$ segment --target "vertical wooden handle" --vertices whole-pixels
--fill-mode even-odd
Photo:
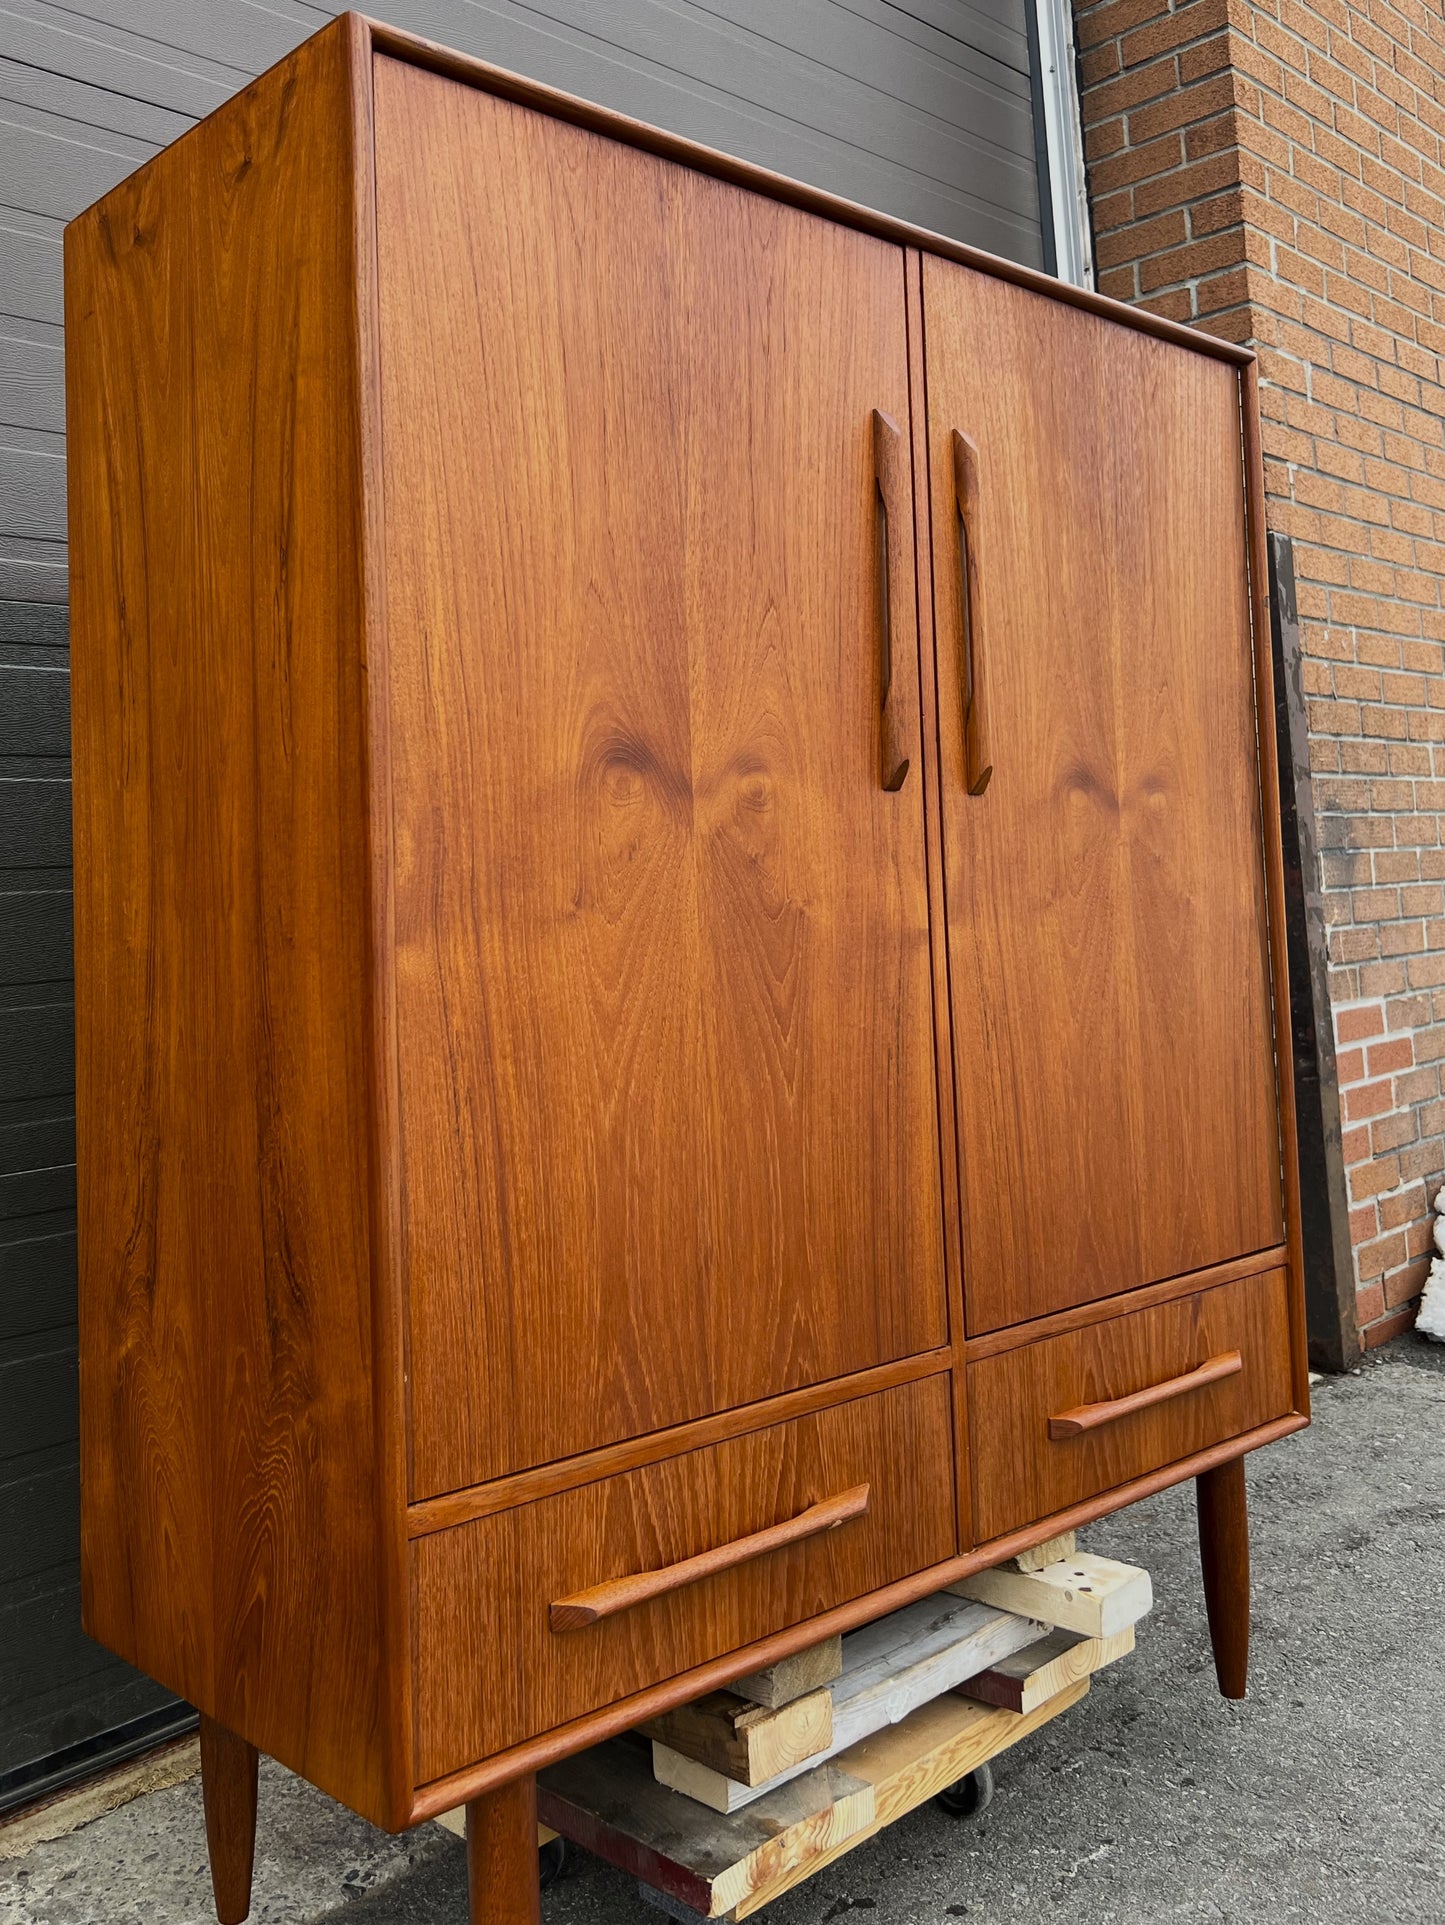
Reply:
[[[916,670],[910,678],[910,662],[901,645],[911,629],[905,592],[912,578],[907,539],[908,523],[903,512],[903,442],[898,425],[877,408],[872,415],[875,495],[875,541],[881,669],[881,782],[887,792],[900,790],[909,772],[916,711]]]
[[[969,795],[982,796],[993,773],[988,741],[986,697],[981,672],[979,609],[980,536],[979,531],[980,464],[978,447],[970,437],[955,429],[952,435],[953,468],[960,555],[960,581],[964,699],[964,736],[966,785]]]

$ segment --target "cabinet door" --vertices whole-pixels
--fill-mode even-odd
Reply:
[[[381,59],[375,75],[403,1258],[408,1289],[414,1494],[431,1494],[919,1352],[945,1341],[938,1133],[917,712],[919,692],[907,461],[890,470],[891,520],[875,482],[874,409],[908,432],[904,262],[900,251],[452,81]],[[898,790],[883,786],[881,568],[894,535],[890,705],[914,765]]]
[[[1243,495],[1239,382],[1234,366],[943,261],[923,262],[947,916],[965,1218],[967,1325],[972,1332],[996,1328],[1280,1243],[1282,1227]]]

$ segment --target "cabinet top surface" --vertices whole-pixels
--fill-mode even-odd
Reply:
[[[1253,350],[1080,287],[788,177],[356,12],[347,12],[317,34],[348,35],[356,52],[373,52],[414,64],[713,176],[901,245],[918,248],[1203,355],[1242,365],[1255,361]],[[74,217],[76,222],[87,220],[124,186],[124,182]],[[370,134],[370,88],[367,84],[360,106]],[[185,146],[195,133],[193,127],[171,146]],[[171,151],[170,147],[136,172],[143,173]],[[278,67],[297,58],[294,50]]]
[[[457,80],[573,122],[704,172],[892,241],[925,250],[1202,354],[1243,365],[1255,360],[1253,350],[1112,299],[838,196],[483,61],[363,15],[351,15],[377,52],[430,68]]]

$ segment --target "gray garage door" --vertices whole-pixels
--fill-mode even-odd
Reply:
[[[101,1755],[152,1736],[180,1714],[161,1692],[82,1638],[78,1619],[69,787],[60,238],[63,223],[338,10],[289,0],[5,0],[0,12],[0,1803],[12,1802]],[[1036,266],[1053,264],[1034,138],[1030,0],[469,0],[375,0],[394,23],[942,232]]]

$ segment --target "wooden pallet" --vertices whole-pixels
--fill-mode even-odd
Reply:
[[[646,1742],[628,1736],[597,1747],[538,1774],[539,1810],[548,1826],[677,1902],[699,1919],[744,1919],[1084,1698],[1090,1682],[1084,1677],[1027,1715],[999,1710],[947,1693],[809,1774],[792,1780],[732,1814],[718,1814],[655,1781]]]
[[[742,1920],[1081,1700],[1088,1692],[1091,1673],[1133,1649],[1133,1624],[1119,1621],[1128,1599],[1138,1616],[1151,1600],[1147,1574],[1072,1552],[1069,1586],[1054,1568],[1009,1575],[1044,1580],[1027,1592],[1032,1603],[1059,1601],[1068,1615],[1078,1615],[1064,1592],[1098,1583],[1110,1600],[1107,1636],[1089,1636],[943,1593],[845,1638],[830,1720],[818,1721],[816,1704],[790,1719],[786,1701],[776,1707],[777,1731],[769,1735],[755,1705],[718,1693],[659,1728],[671,1745],[634,1732],[551,1767],[538,1776],[539,1816],[564,1836],[636,1876],[654,1903],[676,1918]],[[751,1782],[759,1757],[780,1756],[774,1742],[809,1725],[832,1734],[806,1762],[791,1761],[765,1784]],[[796,1682],[818,1690],[805,1668]]]

